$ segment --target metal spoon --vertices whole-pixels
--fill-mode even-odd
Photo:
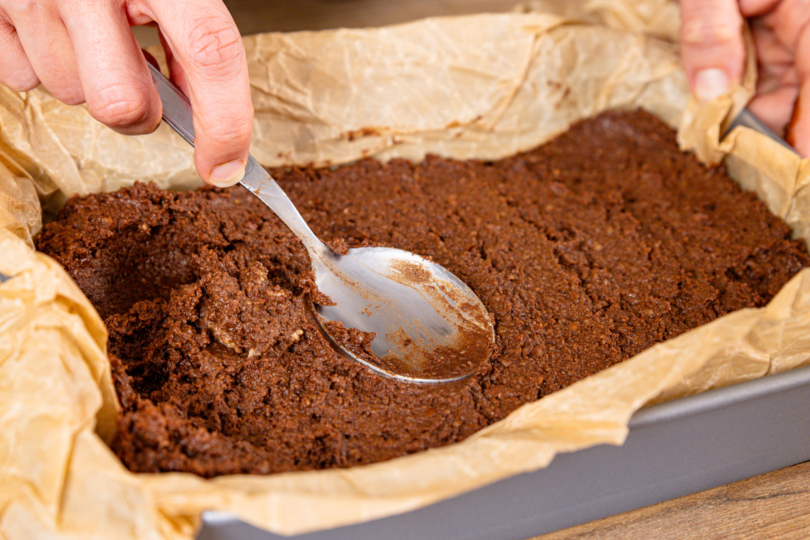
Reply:
[[[323,243],[312,232],[291,201],[262,166],[249,156],[242,185],[264,202],[304,244],[310,257],[318,289],[332,300],[335,305],[315,305],[316,318],[331,340],[353,359],[384,375],[409,382],[447,382],[464,378],[489,358],[494,342],[494,331],[486,309],[476,295],[462,281],[440,266],[414,254],[397,249],[379,247],[350,249],[347,254],[338,254]],[[163,107],[163,119],[189,143],[194,144],[193,116],[189,99],[153,66],[149,64]],[[358,355],[345,347],[332,335],[341,329],[335,323],[341,323],[346,329],[353,328],[376,335],[370,345],[371,353]]]
[[[735,127],[742,126],[752,129],[770,138],[795,153],[798,152],[780,136],[774,132],[769,128],[760,120],[746,107],[738,115],[730,124],[723,135],[723,138],[730,133]]]

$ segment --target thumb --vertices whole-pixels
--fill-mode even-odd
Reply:
[[[742,31],[743,18],[736,0],[681,0],[681,40],[682,56],[689,86],[697,97],[703,101],[709,101],[727,92],[733,85],[741,81],[744,68],[745,52]]]

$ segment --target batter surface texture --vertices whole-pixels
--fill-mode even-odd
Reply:
[[[752,194],[744,192],[719,169],[708,169],[678,150],[672,131],[646,112],[610,112],[585,121],[541,148],[495,162],[457,161],[431,156],[421,163],[363,161],[331,170],[298,168],[271,171],[319,237],[352,247],[367,244],[392,246],[428,256],[460,277],[478,294],[495,320],[496,348],[490,360],[474,376],[454,385],[411,385],[383,378],[337,353],[314,323],[307,301],[317,296],[305,250],[271,211],[241,187],[173,193],[144,185],[72,200],[39,237],[37,246],[62,264],[97,308],[110,331],[109,352],[122,409],[113,450],[133,472],[188,471],[207,477],[233,473],[269,473],[368,464],[460,441],[523,405],[628,358],[655,344],[741,308],[763,306],[793,275],[810,263],[805,244],[790,239],[790,230]],[[370,336],[349,328],[341,339],[352,348],[365,349]]]

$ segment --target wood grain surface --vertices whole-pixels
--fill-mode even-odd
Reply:
[[[538,540],[679,539],[733,539],[737,540],[772,539],[810,539],[810,462],[791,467],[670,501],[534,538]]]
[[[530,540],[683,539],[810,539],[810,462],[746,480],[539,537]],[[511,10],[517,0],[225,0],[242,34],[275,31],[317,30],[341,27],[364,27],[400,23],[426,17],[484,12],[503,12]],[[153,29],[137,29],[137,35],[142,44],[153,44],[158,41]]]

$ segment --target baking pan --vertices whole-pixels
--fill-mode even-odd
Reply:
[[[421,509],[360,524],[289,537],[268,533],[221,512],[205,512],[197,540],[278,540],[289,538],[300,540],[522,540],[716,487],[810,460],[810,365],[791,371],[706,392],[638,410],[629,421],[629,434],[623,446],[600,445],[576,452],[557,455],[548,467],[534,472],[517,475]],[[729,124],[726,134],[739,125],[754,129],[794,151],[788,144],[745,109]]]
[[[810,460],[810,365],[779,374],[710,391],[639,410],[630,420],[628,437],[622,446],[601,445],[576,452],[558,455],[547,468],[511,477],[456,497],[410,512],[360,524],[289,537],[270,534],[222,513],[205,512],[198,540],[280,540],[287,537],[299,540],[521,540],[715,487]]]

